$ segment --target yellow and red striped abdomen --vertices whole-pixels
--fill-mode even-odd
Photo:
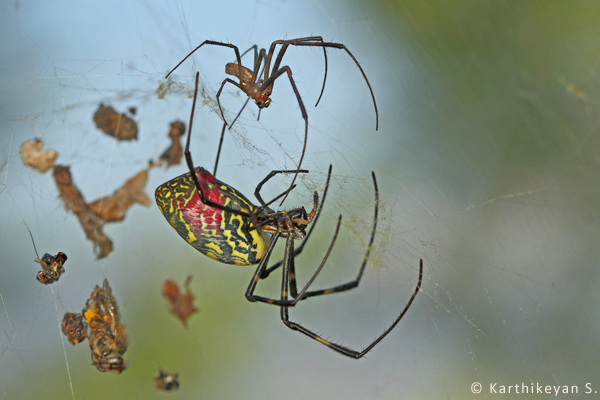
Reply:
[[[155,192],[155,198],[158,206],[169,223],[179,235],[197,250],[209,257],[223,263],[241,265],[250,265],[257,264],[265,254],[266,246],[261,229],[257,229],[249,231],[244,230],[244,220],[242,216],[206,205],[200,199],[190,173],[186,173],[166,182],[158,187]],[[195,170],[204,195],[206,199],[231,209],[251,214],[255,207],[246,197],[233,188],[215,178],[208,171],[198,166]]]

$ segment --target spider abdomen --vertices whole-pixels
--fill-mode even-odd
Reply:
[[[241,265],[250,265],[257,264],[262,258],[266,251],[266,244],[261,229],[247,230],[243,228],[245,222],[242,216],[206,205],[200,199],[190,173],[186,173],[166,182],[158,187],[155,192],[155,198],[158,205],[166,219],[179,235],[197,250],[209,257],[222,263]],[[208,171],[198,166],[195,170],[206,199],[234,210],[250,213],[256,208],[246,197],[230,186],[216,179]]]
[[[262,80],[257,80],[251,86],[251,82],[253,77],[253,71],[246,67],[242,66],[241,80],[241,84],[246,92],[255,102],[259,108],[265,108],[269,106],[271,101],[270,97],[271,91],[270,89],[261,90]],[[226,73],[240,79],[239,66],[235,63],[227,63],[225,71]]]
[[[245,86],[249,85],[253,75],[253,71],[246,67],[242,66],[242,70],[241,77],[242,81],[241,83]],[[225,70],[226,74],[228,74],[238,78],[240,77],[239,71],[239,67],[237,63],[227,63]]]

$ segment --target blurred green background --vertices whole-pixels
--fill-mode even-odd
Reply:
[[[598,282],[600,189],[598,183],[600,103],[598,1],[435,1],[392,2],[294,1],[233,2],[228,4],[185,2],[76,4],[15,1],[0,6],[0,34],[3,39],[0,88],[0,399],[200,398],[342,398],[346,399],[477,398],[490,394],[490,385],[569,386],[564,398],[585,397],[586,385],[599,389],[597,345],[600,338]],[[341,236],[315,288],[336,285],[353,278],[367,242],[374,205],[370,171],[377,173],[382,201],[375,251],[360,288],[346,293],[313,299],[291,311],[291,318],[327,337],[359,350],[386,328],[408,301],[417,279],[419,258],[425,261],[425,275],[421,293],[399,326],[363,360],[349,360],[282,325],[277,308],[247,302],[243,295],[254,269],[220,265],[196,252],[173,232],[156,207],[132,206],[124,221],[104,228],[116,250],[99,261],[74,215],[64,209],[51,176],[24,166],[18,155],[21,143],[37,136],[59,153],[58,163],[70,166],[74,180],[88,202],[112,193],[166,149],[169,122],[189,119],[194,72],[199,71],[207,96],[197,110],[191,148],[196,165],[212,166],[221,123],[212,100],[234,55],[229,49],[203,48],[175,72],[174,83],[162,100],[155,94],[166,73],[205,38],[237,44],[242,52],[255,43],[265,48],[274,40],[312,35],[345,44],[359,61],[371,83],[379,108],[379,130],[375,132],[373,107],[367,88],[353,61],[343,52],[328,50],[329,72],[322,102],[315,108],[323,77],[322,51],[308,48],[290,49],[283,60],[292,70],[309,115],[309,141],[304,166],[311,171],[283,207],[310,206],[312,190],[322,190],[328,165],[333,164],[334,177],[322,220],[295,267],[302,281],[317,267],[329,243],[339,213],[344,219]],[[256,107],[251,103],[228,135],[218,177],[251,197],[255,185],[271,170],[296,166],[303,140],[303,121],[290,85],[283,77],[275,86],[272,104],[256,122]],[[121,376],[99,372],[91,366],[88,342],[73,347],[64,340],[58,326],[64,311],[80,311],[92,290],[106,278],[110,281],[129,335],[128,368]],[[139,140],[120,144],[93,127],[92,116],[101,101],[121,111],[136,106]],[[170,277],[182,284],[189,274],[199,310],[185,329],[167,310],[159,285]],[[67,252],[66,273],[56,285],[42,287],[34,278],[38,267],[25,223],[30,227],[39,253]],[[176,393],[157,393],[152,380],[158,368],[179,373],[181,386]],[[150,171],[146,192],[187,170],[184,164]],[[220,99],[231,119],[246,98],[229,87]],[[283,191],[290,180],[285,177],[265,188],[265,199]],[[278,295],[277,274],[258,288],[264,295]],[[474,381],[482,384],[481,394],[471,393]],[[509,397],[547,398],[536,393]]]

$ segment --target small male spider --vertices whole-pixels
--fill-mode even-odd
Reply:
[[[337,352],[352,358],[361,358],[386,336],[400,321],[416,297],[422,281],[423,264],[421,259],[418,283],[411,298],[401,313],[386,330],[362,351],[357,351],[330,341],[297,323],[289,320],[288,308],[294,306],[301,300],[311,297],[345,291],[357,287],[362,277],[375,238],[379,198],[377,183],[374,172],[372,176],[375,192],[375,211],[370,241],[357,276],[354,280],[328,289],[307,291],[325,264],[337,238],[342,216],[339,216],[335,232],[325,256],[302,290],[298,291],[296,282],[295,259],[302,251],[316,224],[322,210],[330,180],[332,167],[330,166],[321,204],[315,191],[313,210],[309,213],[302,207],[286,211],[273,211],[268,206],[290,191],[295,185],[266,204],[259,193],[263,185],[276,174],[298,172],[294,170],[284,171],[273,171],[256,186],[255,195],[261,205],[256,206],[237,190],[218,180],[202,167],[194,168],[190,149],[190,139],[199,78],[197,72],[195,92],[186,147],[184,153],[190,171],[161,185],[155,191],[156,202],[170,225],[192,246],[207,256],[222,263],[242,265],[258,265],[245,293],[246,298],[252,302],[262,302],[280,306],[280,316],[284,324],[291,329],[302,333]],[[282,265],[281,297],[277,299],[259,296],[254,294],[257,283]],[[266,268],[279,237],[286,239],[283,259],[271,267]],[[294,239],[306,239],[299,247],[294,250]],[[268,245],[265,237],[266,232],[271,235]],[[306,227],[312,223],[310,230],[306,233]],[[288,293],[292,296],[293,300],[288,299]],[[303,174],[309,171],[301,170]]]
[[[371,93],[376,115],[376,131],[378,127],[378,111],[373,91],[364,71],[357,60],[345,45],[339,43],[325,42],[320,35],[287,40],[277,40],[271,43],[268,54],[263,47],[257,54],[256,45],[247,50],[254,48],[254,66],[252,70],[242,65],[240,53],[236,45],[221,42],[206,40],[193,50],[165,76],[165,79],[199,48],[206,44],[232,48],[236,56],[236,63],[227,63],[225,70],[226,74],[238,77],[239,83],[229,78],[224,79],[217,93],[216,97],[224,123],[222,131],[213,173],[215,177],[217,169],[226,122],[220,103],[220,95],[225,83],[230,83],[242,90],[248,97],[241,109],[229,127],[230,130],[248,102],[252,98],[260,109],[268,107],[271,102],[271,93],[276,79],[286,73],[298,102],[302,117],[305,121],[305,134],[303,147],[297,169],[290,185],[290,190],[300,170],[305,153],[308,133],[308,116],[301,97],[296,86],[289,66],[280,66],[283,56],[289,46],[306,46],[323,47],[325,59],[325,72],[322,90],[315,106],[319,103],[324,90],[327,73],[327,61],[326,48],[335,48],[345,50],[355,63],[361,72]],[[270,72],[270,67],[277,45],[282,45]],[[285,202],[286,194],[281,203]]]

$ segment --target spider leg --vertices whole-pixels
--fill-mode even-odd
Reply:
[[[249,95],[241,108],[239,112],[234,119],[229,127],[229,129],[230,131],[232,127],[240,116],[243,110],[244,110],[248,103],[251,98]]]
[[[412,296],[401,313],[387,329],[365,348],[361,351],[357,351],[341,345],[332,342],[294,322],[289,320],[289,313],[287,307],[281,307],[281,318],[285,325],[291,329],[302,333],[324,345],[341,354],[351,358],[358,359],[362,357],[370,351],[375,346],[380,342],[391,332],[404,316],[413,302],[422,284],[423,266],[423,262],[421,258],[420,262],[419,279]]]
[[[241,54],[241,58],[243,58],[249,51],[254,50],[254,62],[255,64],[258,56],[258,46],[255,44]]]
[[[287,66],[285,66],[280,69],[274,74],[265,81],[259,90],[260,91],[264,90],[268,87],[279,77],[285,73],[287,73],[291,86],[297,98],[299,106],[301,111],[302,117],[305,121],[305,134],[303,147],[296,174],[295,175],[290,185],[291,187],[294,183],[300,170],[303,159],[305,154],[308,132],[308,118],[306,110],[297,88],[293,79],[291,69]],[[282,201],[280,205],[284,202],[287,197],[286,195]]]
[[[256,60],[255,59],[255,64],[252,76],[250,80],[246,85],[246,90],[244,90],[248,96],[248,98],[231,124],[229,128],[230,130],[245,108],[248,102],[252,96],[257,84],[257,77],[260,76],[259,70],[266,53],[265,49],[261,49]],[[258,91],[262,92],[262,86]],[[264,65],[263,68],[264,71]]]
[[[217,92],[216,97],[218,105],[223,121],[227,124],[224,115],[222,108],[220,104],[220,96],[224,86],[226,83],[230,83],[234,85],[244,92],[246,92],[246,90],[243,85],[239,84],[236,82],[228,78],[226,78],[222,83],[218,91]]]
[[[324,42],[322,36],[314,36],[308,37],[288,40],[280,40],[274,41],[271,45],[268,58],[267,56],[267,69],[274,53],[275,47],[277,44],[281,44],[282,46],[274,64],[272,74],[279,69],[280,64],[289,44],[293,44],[299,42]],[[315,107],[318,105],[323,94],[326,82],[327,73],[328,69],[328,63],[326,51],[326,47],[323,47],[324,54],[325,68],[324,78],[321,92],[317,101]],[[271,89],[272,92],[272,86]]]
[[[306,284],[300,293],[297,292],[296,280],[295,267],[295,257],[293,254],[290,259],[287,277],[288,277],[290,288],[290,294],[294,299],[291,306],[294,306],[297,302],[306,298],[305,294],[316,278],[329,256],[337,237],[341,223],[342,215],[340,215],[338,219],[338,223],[331,243],[327,252],[321,264],[317,270]],[[284,267],[284,276],[285,274],[285,265]],[[287,286],[286,288],[286,295],[287,293]]]
[[[251,218],[253,215],[237,210],[234,210],[219,204],[213,202],[205,197],[195,170],[190,150],[190,142],[192,130],[192,126],[198,89],[199,75],[197,71],[195,82],[195,89],[188,131],[188,135],[184,154],[190,173],[192,179],[197,190],[198,196],[203,203],[207,205],[221,210],[230,212],[236,215],[239,215]]]
[[[290,294],[295,301],[299,301],[296,299],[299,299],[298,295],[296,279],[295,266],[295,251],[293,256],[291,254],[288,270],[288,281],[290,289]],[[287,293],[287,286],[285,290]],[[283,297],[283,290],[282,295]]]
[[[358,273],[355,279],[346,283],[332,287],[333,288],[311,291],[306,293],[305,298],[340,292],[352,289],[358,286],[363,275],[372,247],[375,238],[377,223],[379,200],[379,196],[377,183],[374,172],[372,172],[372,176],[375,190],[375,204],[373,224],[371,235],[363,261]]]
[[[245,296],[249,302],[257,302],[257,297],[253,295],[258,281],[260,276],[268,263],[269,258],[273,251],[276,243],[280,236],[282,232],[278,231],[272,235],[272,236],[264,256],[259,263],[257,268],[250,282],[246,291]]]
[[[336,48],[345,50],[355,63],[361,72],[366,82],[371,94],[375,110],[376,116],[376,130],[378,130],[378,111],[376,102],[373,91],[366,75],[364,71],[360,65],[357,60],[345,45],[339,43],[325,42],[295,41],[288,41],[289,45],[300,46],[314,46],[326,48],[327,47]]]
[[[280,198],[292,191],[297,185],[294,185],[273,199],[269,202],[254,209],[254,215],[256,216],[262,214],[263,210],[267,210],[268,214],[285,214],[285,212],[280,212],[276,213],[269,209],[268,205],[269,206]],[[262,221],[258,221],[248,220],[245,226],[245,230],[253,230],[265,225],[268,225],[272,223],[270,217]],[[314,201],[318,201],[318,197],[315,191],[316,200]],[[289,172],[295,172],[294,170]],[[252,224],[252,226],[249,225]]]
[[[267,57],[265,59],[265,75],[263,80],[265,83],[268,79],[268,72],[270,68],[270,64],[277,44],[282,44],[278,54],[272,70],[271,71],[271,76],[275,75],[279,69],[279,66],[284,55],[289,45],[285,41],[279,40],[281,41],[276,41],[271,44]],[[272,92],[274,84],[274,81],[270,83],[269,91]]]
[[[339,231],[342,219],[342,215],[340,213],[338,221],[335,232],[330,245],[320,265],[301,291],[297,295],[293,301],[291,305],[295,305],[298,301],[304,298],[305,294],[316,278],[322,269],[329,256],[337,238]],[[293,254],[288,255],[293,261]],[[294,287],[295,285],[295,270],[294,272]],[[289,269],[287,275],[289,280]],[[291,250],[293,251],[293,247]],[[284,267],[285,270],[285,264]]]
[[[263,185],[268,181],[274,176],[281,173],[286,174],[290,173],[294,173],[298,171],[296,170],[274,170],[269,173],[257,186],[254,193],[256,198],[262,206],[266,206],[266,205],[260,194]],[[306,170],[300,170],[298,172],[303,173],[307,173],[310,171]],[[272,203],[272,201],[268,203]]]
[[[359,359],[369,352],[372,348],[384,339],[395,327],[400,321],[410,307],[422,285],[423,265],[422,258],[420,261],[419,278],[413,294],[409,301],[401,313],[387,329],[364,349],[361,351],[356,351],[347,347],[334,343],[311,331],[296,323],[289,320],[289,313],[287,307],[282,307],[281,312],[281,318],[285,325],[291,329],[302,333],[337,352],[352,358]],[[377,184],[375,174],[372,174],[375,190],[375,207],[373,228],[368,248],[363,263],[355,280],[346,284],[337,286],[331,289],[300,293],[295,298],[296,302],[308,297],[348,290],[357,286],[364,271],[374,239],[376,228],[379,198]],[[292,269],[289,275],[292,296],[294,296],[295,286],[295,271]],[[287,300],[287,283],[282,291],[282,300]]]
[[[220,154],[224,137],[225,129],[227,125],[228,124],[224,121],[223,125],[219,142],[218,149],[216,157],[214,169],[213,176],[216,177],[217,169],[219,161]]]
[[[335,232],[330,245],[321,263],[295,299],[289,301],[287,290],[290,278],[290,266],[293,262],[294,244],[294,239],[291,235],[287,236],[284,256],[284,260],[282,276],[282,290],[281,299],[274,299],[261,296],[257,296],[253,294],[257,283],[265,268],[268,263],[268,257],[266,256],[261,260],[246,292],[246,298],[252,302],[262,302],[275,305],[287,307],[295,306],[297,302],[301,299],[312,284],[324,266],[336,241],[340,226],[342,217],[340,214]],[[276,241],[281,235],[281,231],[277,231],[272,237],[267,250],[269,257],[272,252]]]
[[[206,40],[203,42],[193,50],[182,60],[165,76],[165,79],[169,77],[170,74],[174,71],[188,58],[196,51],[201,47],[206,44],[210,45],[214,45],[232,48],[235,53],[239,68],[239,73],[240,85],[243,82],[242,77],[242,68],[241,57],[238,48],[234,45],[226,43],[208,40]]]
[[[332,169],[332,165],[330,165],[325,186],[322,197],[319,209],[316,215],[306,236],[300,245],[295,249],[294,253],[294,257],[298,256],[302,251],[308,240],[312,232],[315,227],[323,208],[329,186],[331,175]],[[269,276],[269,274],[278,268],[282,265],[283,260],[280,260],[272,266],[266,269],[260,279],[264,279]]]
[[[258,207],[253,211],[255,216],[261,214],[265,209],[270,214],[278,214],[269,209],[268,206],[282,197],[286,195],[296,187],[296,185],[294,185],[287,189],[268,203],[265,204]],[[248,220],[245,226],[246,231],[253,230],[265,225],[267,225],[271,223],[270,219],[266,219],[266,220],[258,222],[250,220]],[[252,223],[252,226],[249,224]],[[281,214],[281,212],[278,213]]]

